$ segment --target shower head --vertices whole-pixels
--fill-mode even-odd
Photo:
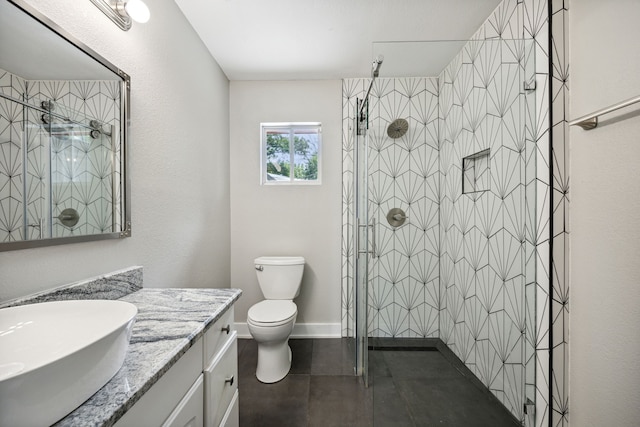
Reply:
[[[405,135],[408,130],[409,126],[407,120],[402,118],[398,118],[388,125],[387,130],[387,134],[390,138],[395,139],[399,138]]]
[[[379,74],[379,71],[384,59],[384,56],[379,54],[374,60],[372,64],[372,77],[376,78]]]

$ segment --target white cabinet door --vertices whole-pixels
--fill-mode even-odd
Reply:
[[[201,374],[188,392],[176,408],[163,425],[163,427],[203,427],[204,419],[204,391],[203,380],[204,376]]]
[[[220,424],[220,427],[239,427],[239,393],[237,389],[232,401],[225,415]]]
[[[202,375],[203,339],[198,339],[194,344],[115,424],[115,427],[155,427],[160,426],[166,421],[178,404],[188,392],[198,377]]]

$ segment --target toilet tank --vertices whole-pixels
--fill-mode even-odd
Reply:
[[[287,257],[258,257],[254,261],[256,272],[261,290],[266,299],[274,299],[291,300],[298,296],[302,279],[305,261],[303,257],[295,256]]]

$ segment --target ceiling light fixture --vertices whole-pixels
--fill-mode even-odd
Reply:
[[[91,0],[91,2],[115,23],[120,28],[125,31],[129,30],[132,24],[132,20],[141,23],[146,23],[150,17],[150,12],[145,3],[141,0]]]

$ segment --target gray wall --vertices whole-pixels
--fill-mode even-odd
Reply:
[[[319,324],[315,332],[332,331],[339,337],[340,310],[341,166],[341,81],[232,81],[230,87],[231,166],[231,237],[233,244],[231,250],[231,286],[242,289],[244,293],[236,307],[236,322],[245,322],[248,307],[263,299],[252,262],[256,257],[268,255],[289,255],[304,256],[307,262],[300,295],[295,301],[298,306],[297,324]],[[322,122],[322,185],[260,186],[260,122],[291,122]]]
[[[619,112],[603,116],[598,128],[587,132],[575,126],[570,129],[571,153],[571,285],[570,402],[571,424],[577,426],[636,426],[640,417],[640,364],[636,361],[640,350],[640,286],[640,214],[640,171],[638,167],[640,122],[638,104]],[[571,118],[576,118],[640,94],[640,56],[637,49],[640,32],[637,20],[640,15],[640,2],[633,0],[606,2],[594,0],[571,1],[570,18]]]
[[[230,242],[229,217],[229,82],[174,3],[170,1],[150,4],[152,18],[147,24],[135,24],[129,32],[123,32],[90,2],[30,0],[28,2],[70,33],[129,74],[132,82],[131,99],[130,161],[132,185],[133,237],[119,241],[105,241],[0,253],[0,301],[133,265],[144,265],[145,287],[227,287],[229,283]]]

